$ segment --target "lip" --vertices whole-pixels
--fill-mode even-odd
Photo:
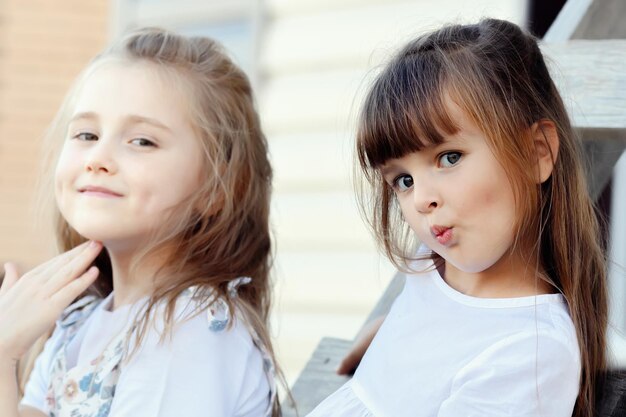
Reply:
[[[77,190],[82,194],[86,194],[91,196],[108,197],[122,197],[122,194],[116,192],[105,187],[88,185],[90,186],[81,187]]]
[[[431,227],[431,233],[441,245],[448,245],[452,241],[453,235],[453,228],[445,226],[436,225]]]

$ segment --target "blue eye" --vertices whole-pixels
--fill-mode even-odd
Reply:
[[[409,175],[401,175],[397,177],[396,177],[393,182],[393,187],[399,191],[405,191],[412,187],[413,185],[413,178]]]
[[[94,134],[87,132],[80,132],[71,138],[83,141],[96,141],[98,140],[98,136]]]
[[[440,166],[445,167],[451,167],[457,164],[461,158],[462,154],[459,152],[454,151],[456,152],[449,152],[442,154],[439,158],[439,162]]]

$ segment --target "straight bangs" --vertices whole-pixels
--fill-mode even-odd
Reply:
[[[432,50],[425,54],[414,53],[410,44],[406,49],[400,52],[377,77],[365,98],[358,122],[356,138],[356,153],[359,162],[355,168],[354,182],[359,208],[363,217],[369,225],[379,246],[397,268],[406,272],[415,272],[411,265],[417,259],[434,259],[436,264],[440,261],[434,253],[415,255],[419,243],[403,218],[392,188],[383,178],[380,169],[387,161],[443,143],[446,137],[458,133],[459,127],[452,116],[448,104],[448,78],[446,73],[445,56]]]
[[[445,136],[456,134],[458,128],[448,111],[446,104],[446,79],[442,71],[442,61],[431,54],[424,55],[414,54],[407,57],[400,54],[401,59],[394,59],[378,77],[367,95],[359,118],[356,141],[358,160],[363,171],[370,174],[391,159],[400,158],[406,155],[443,142]]]
[[[393,190],[382,176],[379,168],[390,160],[443,143],[446,137],[457,134],[460,128],[452,113],[451,103],[457,105],[473,124],[480,127],[495,157],[500,161],[512,186],[518,218],[513,228],[520,232],[524,225],[533,230],[537,195],[534,172],[525,168],[532,165],[532,143],[525,136],[530,125],[510,97],[511,92],[497,84],[498,72],[485,66],[478,57],[458,39],[443,45],[437,45],[432,38],[424,37],[409,44],[392,60],[374,82],[364,102],[358,123],[356,142],[356,150],[360,171],[355,173],[355,186],[361,213],[369,224],[381,248],[396,267],[409,272],[412,261],[423,258],[415,255],[419,243],[404,220]],[[478,35],[471,26],[465,35],[473,40]],[[435,261],[441,261],[437,254],[430,254]]]

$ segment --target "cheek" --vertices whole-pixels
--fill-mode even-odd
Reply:
[[[174,207],[183,202],[200,186],[199,181],[196,176],[192,177],[184,170],[178,171],[176,175],[142,176],[144,180],[137,184],[138,196],[139,198],[137,202],[139,210],[151,213],[158,213]],[[162,170],[164,173],[177,171]]]
[[[123,178],[131,197],[131,209],[136,216],[150,216],[150,218],[163,216],[170,210],[186,202],[191,195],[196,192],[202,183],[201,177],[203,160],[201,150],[196,148],[194,144],[181,141],[180,146],[156,152],[148,157],[141,159],[139,163],[130,160],[123,163]]]
[[[75,161],[67,152],[63,152],[58,159],[54,172],[53,184],[55,196],[58,204],[60,204],[60,200],[62,197],[64,189],[71,183],[75,169],[71,161]]]
[[[512,188],[504,171],[493,166],[489,167],[486,163],[483,167],[475,167],[474,173],[466,178],[466,182],[458,181],[454,193],[459,196],[466,211],[478,212],[483,212],[486,216],[507,217],[513,217],[515,209],[514,206],[514,198]]]
[[[423,220],[423,216],[418,213],[410,197],[400,197],[398,200],[403,220],[408,224],[411,229],[417,236],[420,240],[424,240],[425,236],[424,237],[425,229],[422,224]]]
[[[503,196],[500,190],[492,186],[493,187],[485,187],[479,195],[479,203],[486,209],[493,209],[491,208],[499,209],[502,204],[503,200]]]
[[[506,177],[501,177],[505,174],[499,173],[500,177],[491,176],[489,180],[485,179],[485,184],[476,192],[476,204],[472,209],[475,213],[479,213],[480,222],[484,223],[485,230],[490,229],[490,234],[494,237],[499,236],[500,243],[505,245],[510,241],[514,225],[516,214],[515,201],[512,189]]]
[[[83,166],[81,162],[84,158],[83,153],[68,141],[66,141],[63,146],[57,160],[55,168],[55,177],[64,178],[71,174],[75,175]]]

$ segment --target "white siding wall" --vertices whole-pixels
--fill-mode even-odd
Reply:
[[[353,125],[361,98],[375,69],[402,44],[415,35],[449,21],[466,22],[485,16],[505,18],[524,24],[526,1],[484,1],[466,2],[458,0],[418,1],[348,0],[266,0],[264,10],[265,18],[261,26],[259,77],[260,107],[276,173],[273,219],[277,237],[277,274],[279,285],[276,321],[279,352],[289,379],[294,379],[322,336],[334,336],[351,339],[357,331],[393,274],[393,268],[378,255],[358,212],[350,179],[353,161]]]

